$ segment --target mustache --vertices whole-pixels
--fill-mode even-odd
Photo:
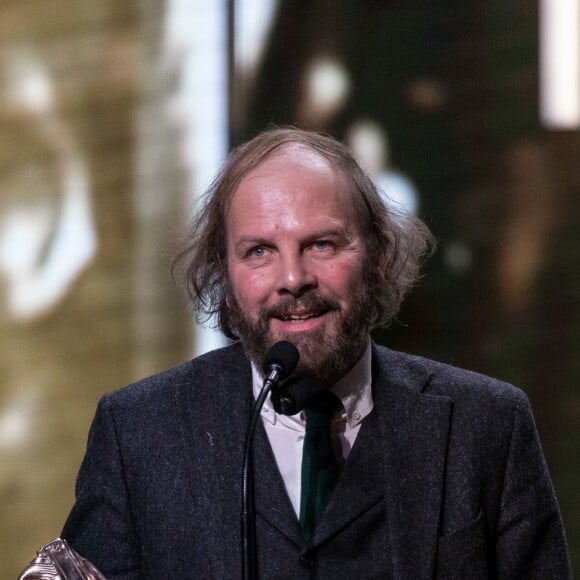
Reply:
[[[285,317],[297,311],[321,312],[340,309],[340,304],[334,299],[329,297],[325,297],[315,294],[306,294],[297,299],[291,296],[282,299],[275,304],[265,307],[260,310],[260,319],[265,321],[271,318],[276,318]]]

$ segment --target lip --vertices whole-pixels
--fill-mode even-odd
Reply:
[[[305,310],[301,311],[292,312],[282,315],[275,317],[281,320],[293,322],[306,320],[311,318],[315,318],[321,316],[326,311],[310,311]]]
[[[272,317],[270,323],[273,330],[280,330],[289,333],[304,332],[315,329],[324,324],[325,318],[329,311],[324,311],[320,312],[295,312],[287,314],[282,317]]]

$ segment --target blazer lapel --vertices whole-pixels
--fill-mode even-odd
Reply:
[[[257,427],[254,445],[254,478],[256,511],[263,519],[297,545],[301,546],[303,542],[300,531],[299,523],[287,493],[286,488],[278,467],[261,420]]]
[[[314,546],[323,542],[355,520],[383,499],[385,493],[384,480],[382,476],[384,455],[378,427],[376,413],[373,412],[366,418],[340,476],[327,508],[317,526],[313,542]]]
[[[364,422],[327,509],[316,530],[314,545],[322,543],[345,527],[356,522],[358,518],[382,500],[386,501],[387,548],[392,555],[391,565],[393,577],[425,579],[433,577],[444,483],[445,463],[452,402],[448,398],[425,395],[421,392],[430,380],[429,373],[419,365],[409,364],[408,359],[401,359],[393,352],[381,352],[383,360],[379,360],[376,352],[373,372],[374,382],[373,387],[374,409]]]
[[[382,365],[376,365],[375,400],[375,409],[383,443],[388,503],[387,512],[389,546],[393,554],[393,577],[422,579],[432,578],[434,574],[443,494],[446,455],[451,415],[452,401],[446,397],[426,395],[421,392],[430,381],[430,375],[420,364],[406,358],[401,360],[396,353],[385,351],[382,355]]]

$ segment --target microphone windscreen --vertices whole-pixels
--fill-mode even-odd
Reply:
[[[282,369],[280,375],[279,380],[283,380],[291,374],[295,369],[299,360],[299,352],[295,345],[288,341],[279,341],[270,348],[266,354],[262,367],[265,374],[269,374],[273,367],[279,367]]]
[[[285,415],[293,415],[301,411],[312,397],[314,393],[314,384],[311,379],[297,376],[293,376],[282,383],[274,386],[271,397],[273,406],[277,413]]]

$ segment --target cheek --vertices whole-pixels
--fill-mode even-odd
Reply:
[[[350,296],[355,288],[359,287],[363,280],[363,271],[362,262],[358,261],[349,262],[342,264],[334,264],[329,267],[321,278],[323,277],[325,286],[338,297],[342,297],[346,298]]]
[[[261,307],[266,301],[269,295],[267,278],[263,272],[258,272],[242,268],[230,267],[229,274],[233,293],[238,303],[243,310],[251,311],[257,307]]]

